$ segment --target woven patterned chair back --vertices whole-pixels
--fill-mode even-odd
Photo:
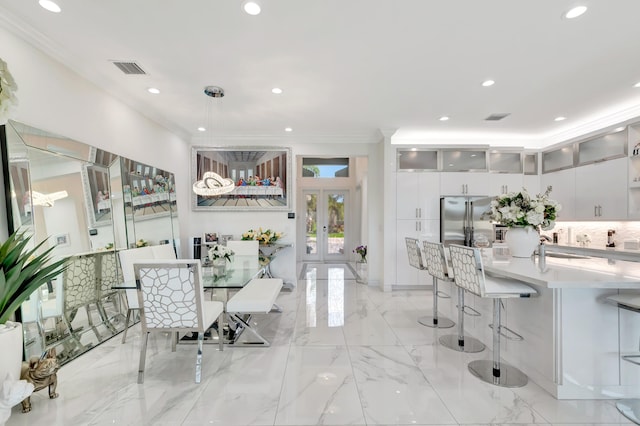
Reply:
[[[420,251],[419,242],[416,238],[405,237],[406,245],[408,256],[409,262],[411,266],[420,270],[427,270],[423,264],[421,252]]]
[[[457,245],[450,245],[449,249],[452,265],[455,284],[460,287],[476,295],[480,296],[484,296],[484,273],[482,267],[482,262],[479,250],[475,248]]]
[[[77,255],[70,258],[68,268],[63,272],[64,298],[64,308],[66,312],[93,303],[97,302],[98,286],[97,268],[96,267],[97,257],[93,255]]]
[[[139,282],[139,302],[142,309],[141,321],[143,332],[154,329],[159,329],[167,331],[197,331],[204,332],[204,315],[202,305],[204,297],[201,279],[201,265],[199,260],[159,260],[154,262],[146,261],[134,264],[134,270]]]
[[[441,280],[451,280],[446,261],[443,244],[439,243],[424,241],[423,243],[424,253],[426,261],[426,266],[430,275]]]

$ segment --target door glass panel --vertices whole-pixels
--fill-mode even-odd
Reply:
[[[306,254],[318,254],[317,239],[317,212],[318,214],[317,205],[318,198],[317,194],[306,194]]]
[[[327,195],[327,211],[328,241],[327,254],[343,254],[345,242],[344,239],[344,195],[339,193],[335,193]]]

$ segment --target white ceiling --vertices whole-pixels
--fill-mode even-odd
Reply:
[[[241,0],[108,0],[57,0],[63,10],[59,15],[47,12],[34,0],[4,0],[0,6],[0,24],[42,47],[73,69],[187,139],[202,136],[196,127],[213,125],[216,133],[283,137],[293,141],[307,137],[330,140],[335,136],[366,140],[377,134],[379,129],[398,129],[396,136],[424,141],[457,140],[499,140],[515,146],[527,140],[554,140],[587,128],[583,125],[605,116],[604,125],[640,111],[640,88],[632,88],[640,79],[640,0],[586,0],[579,3],[590,6],[586,14],[574,20],[563,19],[561,15],[577,2],[569,0],[263,0],[263,13],[250,17],[240,9]],[[127,77],[110,60],[135,60],[149,75]],[[227,96],[215,101],[202,93],[205,85],[223,86]],[[489,114],[512,113],[499,123],[483,121]],[[480,85],[487,78],[497,82],[487,89]],[[159,87],[160,95],[148,94],[147,87]],[[272,87],[282,87],[284,94],[271,94]],[[445,123],[438,120],[443,114],[452,117]],[[568,117],[564,122],[553,121],[559,115]],[[292,133],[283,132],[290,125]]]

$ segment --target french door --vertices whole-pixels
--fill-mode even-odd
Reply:
[[[350,241],[349,234],[349,190],[310,189],[302,191],[305,205],[305,229],[304,235],[306,249],[302,257],[304,260],[315,261],[346,261],[349,257],[346,244]]]

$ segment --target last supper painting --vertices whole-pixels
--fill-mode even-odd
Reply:
[[[291,153],[289,148],[277,147],[201,147],[192,147],[191,169],[192,183],[192,210],[290,210]]]

